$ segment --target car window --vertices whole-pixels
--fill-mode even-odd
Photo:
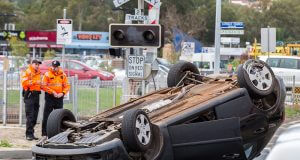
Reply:
[[[280,68],[297,69],[298,69],[298,60],[297,59],[293,59],[285,58],[281,60],[280,64]]]
[[[267,61],[267,65],[268,63],[270,67],[279,67],[280,61],[280,59],[278,58],[268,58]]]
[[[208,62],[203,62],[195,61],[197,62],[193,62],[198,68],[205,69],[210,69],[210,63]]]
[[[69,69],[82,70],[83,70],[84,67],[77,63],[73,62],[69,62]]]

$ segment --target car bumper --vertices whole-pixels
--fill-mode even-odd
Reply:
[[[115,139],[113,140],[94,147],[88,148],[66,149],[59,149],[47,148],[36,146],[32,146],[33,159],[37,160],[42,159],[92,159],[96,159],[117,160],[128,160],[130,159],[128,154],[121,140],[119,139]]]

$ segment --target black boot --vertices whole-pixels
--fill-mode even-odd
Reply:
[[[34,136],[32,135],[27,135],[26,138],[26,140],[30,141],[34,140]]]

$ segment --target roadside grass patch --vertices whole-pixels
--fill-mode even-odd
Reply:
[[[14,145],[10,144],[7,140],[0,140],[0,147],[2,147],[9,148],[13,146]]]
[[[298,107],[289,107],[291,106],[285,108],[285,110],[286,114],[285,112],[287,118],[291,118],[300,117],[300,108]]]

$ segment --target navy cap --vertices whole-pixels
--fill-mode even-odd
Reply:
[[[57,67],[60,66],[60,62],[56,60],[54,60],[53,62],[52,60],[52,65],[53,67]]]
[[[35,63],[36,64],[41,64],[43,63],[36,59],[34,60],[32,60],[31,64]]]

